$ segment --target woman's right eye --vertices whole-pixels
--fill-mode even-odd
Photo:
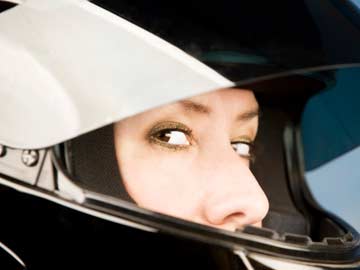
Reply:
[[[188,127],[183,124],[176,122],[164,122],[154,126],[150,131],[148,136],[151,142],[170,148],[179,148],[188,147],[191,143],[191,131]]]
[[[156,139],[168,144],[173,145],[183,146],[190,145],[187,134],[185,132],[177,130],[172,130],[168,129],[170,130],[164,130],[160,131],[154,136]]]

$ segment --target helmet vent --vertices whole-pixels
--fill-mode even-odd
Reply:
[[[323,241],[313,241],[310,236],[305,235],[290,233],[286,233],[280,234],[274,230],[262,227],[262,228],[251,226],[247,226],[241,230],[237,230],[240,232],[256,236],[258,236],[291,244],[300,245],[304,245],[310,247],[334,247],[338,248],[350,246],[354,244],[354,239],[353,235],[349,232],[340,237],[326,237],[321,240]]]
[[[289,233],[285,233],[283,236],[284,241],[290,243],[305,245],[308,245],[312,242],[309,236],[303,235],[293,234]]]

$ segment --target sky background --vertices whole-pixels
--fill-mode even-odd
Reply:
[[[331,82],[326,90],[311,98],[307,104],[302,117],[302,123],[301,128],[304,150],[305,166],[307,171],[306,177],[313,195],[323,207],[338,215],[355,227],[360,232],[360,133],[360,67],[353,67],[351,68],[344,68],[330,73],[332,77]],[[360,8],[360,0],[356,1]]]
[[[316,169],[306,173],[306,177],[311,190],[315,197],[322,206],[341,217],[353,226],[360,232],[360,212],[359,208],[360,204],[360,147],[357,148]]]

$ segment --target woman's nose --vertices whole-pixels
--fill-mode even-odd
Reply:
[[[245,162],[243,162],[237,157],[236,161],[229,162],[225,165],[225,159],[222,163],[222,166],[217,166],[208,182],[206,193],[203,202],[203,216],[210,225],[222,226],[227,228],[234,229],[242,227],[246,225],[261,225],[262,220],[268,212],[269,204],[266,196],[252,173]]]

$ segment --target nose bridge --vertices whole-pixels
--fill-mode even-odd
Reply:
[[[219,225],[227,222],[230,220],[236,220],[237,227],[260,222],[265,216],[268,210],[268,201],[262,189],[259,185],[256,179],[249,168],[247,162],[236,154],[229,144],[228,149],[223,149],[216,157],[217,160],[212,162],[213,166],[208,175],[204,203],[204,215],[208,222]]]
[[[248,161],[244,158],[241,157],[235,152],[230,143],[224,144],[220,148],[218,142],[216,145],[215,154],[211,153],[212,154],[208,156],[212,158],[206,161],[208,165],[209,169],[209,178],[214,186],[215,185],[225,183],[224,181],[230,182],[234,181],[238,182],[235,178],[241,178],[243,182],[248,181],[252,182],[254,177],[248,166]],[[228,177],[232,175],[234,177]]]

